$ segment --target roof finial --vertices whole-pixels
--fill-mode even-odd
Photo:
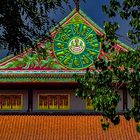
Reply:
[[[79,9],[79,0],[76,0],[75,5],[76,3],[76,10],[78,13]]]

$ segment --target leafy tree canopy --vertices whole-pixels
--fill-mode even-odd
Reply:
[[[116,41],[118,37],[116,33],[119,27],[119,23],[114,21],[114,23],[106,21],[104,25],[105,32],[106,34],[102,36],[98,36],[98,40],[102,43],[102,49],[105,55],[104,57],[97,59],[99,60],[94,61],[95,69],[94,71],[87,70],[86,74],[82,76],[74,75],[77,82],[78,82],[79,86],[76,90],[76,96],[83,98],[87,98],[91,99],[94,107],[95,111],[99,111],[103,112],[103,119],[101,119],[103,129],[106,130],[109,126],[111,121],[114,125],[119,124],[120,118],[117,112],[117,106],[121,98],[119,94],[118,95],[118,90],[123,87],[127,89],[130,96],[135,102],[132,108],[131,108],[124,113],[125,119],[129,120],[133,117],[137,125],[137,131],[140,132],[140,74],[140,49],[139,45],[140,41],[140,4],[139,0],[123,0],[120,2],[116,0],[110,0],[110,5],[103,5],[103,11],[111,18],[115,17],[117,14],[121,16],[121,18],[128,21],[131,27],[129,31],[128,30],[128,35],[131,40],[131,44],[137,44],[137,50],[128,50],[128,52],[120,52],[118,53],[115,49]]]
[[[132,44],[139,44],[140,42],[140,17],[140,4],[139,0],[121,0],[123,1],[115,0],[110,0],[110,5],[103,5],[102,8],[105,13],[111,18],[116,17],[114,16],[119,15],[123,20],[127,20],[129,23],[129,24],[131,27],[127,34],[130,39]],[[117,39],[116,32],[119,27],[119,24],[116,22],[113,23],[109,22],[105,22],[105,31],[107,35],[107,39]]]
[[[116,32],[120,25],[116,22],[112,23],[106,21],[104,28],[106,35],[102,37],[98,36],[99,41],[102,43],[102,48],[105,53],[109,53],[111,55],[111,59],[101,58],[95,62],[95,66],[96,70],[91,73],[88,69],[86,74],[80,77],[76,75],[75,77],[77,82],[80,84],[76,92],[76,95],[82,98],[88,98],[92,99],[95,110],[99,111],[103,111],[103,115],[104,119],[101,120],[103,128],[105,129],[109,127],[109,123],[110,121],[116,125],[120,122],[119,116],[117,115],[116,110],[117,105],[120,99],[120,97],[117,91],[122,85],[126,85],[130,95],[135,101],[134,107],[127,111],[125,114],[126,119],[129,120],[132,116],[137,123],[137,129],[140,133],[140,124],[137,122],[140,122],[140,71],[140,50],[138,46],[137,51],[130,51],[127,53],[121,53],[117,54],[114,48],[115,42],[118,38]],[[49,29],[57,23],[50,17],[48,13],[50,10],[54,10],[60,7],[63,12],[62,2],[65,2],[70,8],[69,0],[0,0],[0,27],[4,29],[4,31],[0,38],[0,44],[6,48],[8,48],[11,53],[14,52],[16,54],[23,50],[23,48],[29,45],[33,47],[37,42],[32,44],[34,39],[42,37],[40,41],[47,37],[51,40],[51,37],[49,33]],[[131,40],[132,44],[136,44],[139,45],[140,41],[140,4],[139,0],[124,0],[120,1],[114,0],[110,0],[110,5],[103,5],[103,11],[111,18],[115,17],[116,15],[120,15],[121,18],[128,21],[131,27],[129,31],[128,30],[128,35]],[[48,32],[48,34],[45,33]]]
[[[33,46],[36,45],[31,43],[36,39],[42,37],[42,39],[47,37],[50,38],[49,31],[49,29],[56,25],[56,21],[49,16],[50,9],[56,11],[59,7],[63,13],[64,11],[63,3],[67,4],[70,9],[71,7],[70,3],[69,1],[71,0],[1,0],[0,3],[0,28],[4,30],[0,37],[0,42],[1,46],[0,47],[8,48],[9,52],[11,53],[15,52],[16,55],[18,53],[24,50],[22,49],[29,46]]]

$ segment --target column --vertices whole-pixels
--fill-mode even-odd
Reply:
[[[127,89],[125,89],[127,88],[123,89],[123,111],[127,109],[128,102],[127,104],[128,101],[127,98]]]
[[[28,112],[32,112],[33,110],[33,91],[34,90],[30,89],[28,91]]]

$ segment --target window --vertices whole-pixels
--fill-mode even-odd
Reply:
[[[58,94],[60,95],[56,94],[39,94],[38,97],[38,109],[41,110],[66,110],[70,109],[70,95],[68,94],[60,94],[62,95]]]
[[[22,95],[20,94],[21,95],[17,94],[0,94],[0,110],[21,110],[22,108]]]
[[[86,109],[89,110],[93,110],[94,108],[92,102],[92,100],[88,98],[86,100]]]

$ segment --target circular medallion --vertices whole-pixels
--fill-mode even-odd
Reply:
[[[85,24],[78,24],[74,23],[76,24],[70,24],[66,25],[57,33],[56,34],[54,40],[54,53],[59,63],[60,63],[64,66],[70,69],[74,69],[76,70],[80,69],[84,69],[92,65],[94,60],[96,60],[97,59],[100,52],[100,41],[99,43],[96,36],[96,32],[89,26]]]

